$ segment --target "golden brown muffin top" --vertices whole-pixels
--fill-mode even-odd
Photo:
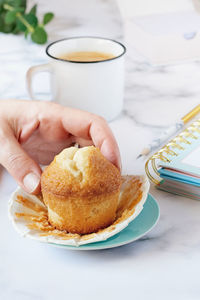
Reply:
[[[104,193],[110,193],[115,192],[120,189],[121,177],[119,170],[109,161],[102,155],[99,149],[93,146],[81,148],[72,147],[64,149],[61,153],[57,155],[49,166],[44,171],[41,178],[41,184],[42,192],[47,192],[61,196],[77,196],[75,195],[91,197],[95,195],[100,195]]]

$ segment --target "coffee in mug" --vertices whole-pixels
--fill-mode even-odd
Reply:
[[[122,110],[123,104],[124,76],[124,55],[127,49],[120,43],[110,39],[95,37],[74,37],[57,41],[52,43],[47,47],[46,52],[51,61],[47,64],[31,67],[27,73],[27,83],[29,93],[32,99],[35,99],[32,89],[32,78],[35,73],[45,71],[50,72],[51,78],[52,100],[63,105],[88,111],[100,115],[109,121],[117,117]]]
[[[115,57],[113,56],[115,55],[108,53],[99,52],[91,51],[82,51],[78,52],[72,52],[61,54],[61,56],[59,58],[63,60],[73,61],[82,62],[93,62],[107,60]]]

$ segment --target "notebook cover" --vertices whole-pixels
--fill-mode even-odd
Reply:
[[[191,140],[187,139],[192,143],[190,145],[183,143],[180,145],[184,147],[184,150],[176,149],[177,156],[172,156],[168,155],[167,157],[169,158],[170,162],[166,162],[160,161],[159,166],[163,168],[167,168],[178,171],[193,175],[197,177],[199,177],[199,183],[200,181],[200,133],[197,140]]]
[[[160,175],[163,179],[167,179],[172,180],[189,184],[193,185],[198,186],[200,187],[200,178],[188,175],[186,173],[182,173],[174,171],[169,170],[169,169],[162,168],[158,170],[158,171]]]

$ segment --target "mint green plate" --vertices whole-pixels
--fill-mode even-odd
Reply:
[[[153,196],[149,194],[142,211],[127,227],[117,234],[108,239],[104,241],[78,246],[79,247],[58,244],[48,243],[54,246],[60,247],[72,250],[97,250],[118,247],[130,243],[137,240],[149,232],[156,224],[159,218],[159,207],[156,201]]]

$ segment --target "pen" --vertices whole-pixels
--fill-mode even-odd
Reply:
[[[145,148],[142,151],[137,157],[137,159],[141,157],[146,156],[151,152],[155,150],[165,142],[178,131],[187,123],[196,115],[200,112],[200,104],[198,105],[184,116],[181,119],[181,120],[176,123],[168,128],[162,133],[160,137],[155,139]]]

